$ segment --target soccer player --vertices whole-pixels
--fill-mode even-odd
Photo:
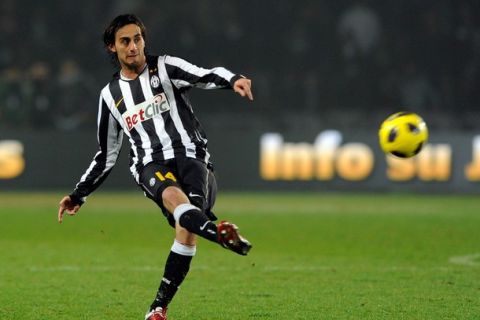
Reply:
[[[69,215],[75,215],[87,197],[105,180],[115,164],[122,144],[123,134],[130,140],[130,168],[132,175],[147,197],[153,200],[162,210],[170,225],[175,228],[175,238],[165,265],[164,274],[155,298],[145,316],[147,320],[166,320],[167,307],[189,270],[190,263],[196,251],[196,235],[205,238],[241,255],[247,255],[252,245],[239,234],[236,225],[225,221],[215,224],[216,217],[211,211],[216,195],[216,185],[207,149],[207,140],[203,130],[194,114],[186,93],[192,87],[207,89],[224,88],[232,89],[241,96],[253,101],[250,80],[221,67],[206,69],[198,67],[182,59],[166,55],[156,56],[146,54],[146,29],[140,19],[132,14],[117,16],[105,30],[103,38],[106,49],[120,69],[100,93],[98,117],[98,140],[99,148],[90,165],[71,194],[61,199],[57,217],[61,224],[65,212]]]

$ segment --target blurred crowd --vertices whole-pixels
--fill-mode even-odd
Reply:
[[[293,1],[289,0],[201,0],[165,1],[143,0],[98,1],[86,0],[79,2],[52,0],[41,1],[25,0],[1,0],[0,5],[0,128],[51,129],[70,131],[95,126],[98,95],[114,71],[104,51],[101,36],[106,25],[117,14],[128,12],[139,14],[147,26],[147,44],[151,53],[177,55],[204,67],[220,65],[243,72],[253,79],[257,105],[252,111],[253,116],[267,115],[264,120],[291,123],[293,119],[314,119],[330,126],[371,126],[390,113],[400,110],[413,110],[423,115],[433,127],[466,130],[476,129],[480,127],[480,33],[480,2],[473,0],[403,0],[344,0],[340,1],[316,0]],[[205,113],[229,115],[237,110],[235,106],[225,107],[210,95],[197,97]]]

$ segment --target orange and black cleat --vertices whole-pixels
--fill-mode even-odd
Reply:
[[[218,241],[223,247],[235,252],[236,253],[242,255],[247,255],[250,250],[252,246],[249,241],[241,236],[238,232],[238,228],[236,225],[226,221],[221,221],[217,226]]]

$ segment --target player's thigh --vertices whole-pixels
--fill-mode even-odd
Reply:
[[[175,186],[180,188],[180,184],[177,179],[177,175],[175,163],[171,161],[167,160],[168,161],[157,162],[153,162],[146,165],[141,172],[139,176],[139,182],[140,186],[144,189],[147,194],[147,196],[155,201],[160,201],[161,203],[162,198],[161,196],[163,191],[170,186]]]
[[[207,167],[207,164],[199,160],[191,158],[185,158],[177,161],[177,167],[179,175],[181,178],[181,186],[191,203],[199,208],[203,211],[207,208],[208,196],[208,181],[209,171]]]
[[[177,179],[178,174],[176,170],[175,162],[169,160],[162,162],[152,162],[144,167],[139,176],[139,184],[147,197],[151,199],[161,208],[163,213],[168,219],[170,224],[174,226],[174,220],[170,221],[173,217],[167,210],[164,205],[162,197],[162,194],[165,189],[170,186],[181,187]]]

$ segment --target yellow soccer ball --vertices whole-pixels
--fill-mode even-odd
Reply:
[[[414,113],[406,112],[398,112],[388,117],[381,125],[379,131],[379,141],[381,149],[386,153],[402,158],[409,158],[414,156],[420,152],[428,139],[428,129],[426,124],[420,116]]]

